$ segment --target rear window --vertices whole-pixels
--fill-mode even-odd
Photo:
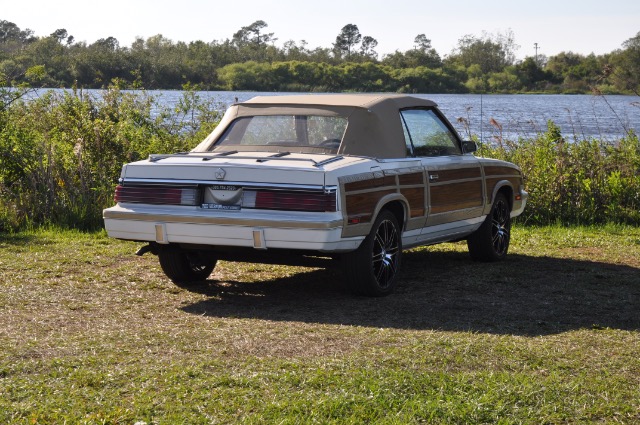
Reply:
[[[310,148],[320,148],[332,153],[337,152],[347,126],[347,119],[343,117],[306,115],[271,115],[267,116],[258,116],[242,117],[234,121],[212,148],[221,147],[240,146],[247,147],[256,146],[281,147],[285,148],[294,147],[299,149]]]

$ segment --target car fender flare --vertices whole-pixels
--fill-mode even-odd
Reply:
[[[508,180],[501,180],[496,183],[490,196],[487,200],[488,201],[485,205],[484,212],[483,212],[486,216],[491,210],[494,200],[499,192],[503,190],[505,187],[508,188],[508,192],[507,199],[509,203],[510,208],[513,208],[513,199],[514,189],[512,183]]]
[[[399,193],[395,193],[384,196],[380,199],[374,211],[370,225],[370,229],[373,224],[381,211],[389,204],[398,200],[401,205],[403,210],[401,220],[403,231],[408,219],[409,203],[407,199],[403,195]]]
[[[386,208],[391,202],[399,202],[401,205],[403,210],[402,212],[403,216],[401,219],[403,230],[403,232],[407,222],[407,215],[409,202],[401,193],[394,193],[383,196],[379,199],[372,213],[370,221],[364,223],[352,224],[345,223],[343,228],[342,237],[366,236],[371,232],[371,229],[376,219],[382,210]]]

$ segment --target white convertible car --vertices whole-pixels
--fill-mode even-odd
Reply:
[[[137,254],[155,253],[165,274],[179,286],[202,282],[211,274],[217,260],[299,263],[325,257],[342,259],[345,282],[354,293],[376,296],[389,295],[397,283],[403,249],[442,242],[466,239],[472,259],[487,261],[502,259],[508,252],[511,218],[522,213],[527,199],[520,168],[508,162],[474,157],[475,142],[463,141],[432,101],[404,95],[333,95],[259,96],[231,106],[215,130],[191,152],[151,155],[148,159],[124,165],[115,196],[116,206],[104,210],[105,228],[112,238],[149,242]]]

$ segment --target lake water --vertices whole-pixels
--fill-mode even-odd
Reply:
[[[484,141],[496,141],[501,137],[507,140],[515,140],[519,138],[528,138],[546,130],[548,120],[552,120],[560,127],[565,138],[570,141],[595,138],[609,141],[613,141],[625,136],[630,129],[638,134],[640,130],[640,97],[616,95],[597,96],[591,95],[540,95],[518,94],[499,95],[493,94],[417,94],[413,96],[434,100],[463,138],[468,139],[470,135],[476,135]],[[244,101],[258,95],[270,96],[295,93],[259,92],[203,91],[198,93],[201,98],[214,100],[220,107],[221,111],[236,101]],[[168,107],[176,104],[182,96],[182,91],[159,91],[146,91]],[[101,92],[98,90],[89,90],[89,92]]]
[[[640,97],[615,95],[600,96],[586,95],[526,95],[522,94],[504,95],[444,94],[417,94],[416,97],[426,98],[435,101],[463,138],[469,138],[469,134],[476,135],[486,141],[495,140],[501,136],[505,139],[517,139],[521,137],[530,137],[546,130],[548,120],[553,120],[561,129],[564,136],[568,140],[595,138],[606,140],[616,140],[623,136],[631,129],[637,133],[640,129]],[[266,96],[287,94],[288,93],[226,92],[198,92],[204,98],[213,99],[220,103],[222,109],[236,101],[244,101],[258,95]],[[160,98],[170,104],[179,100],[182,92],[158,91]]]

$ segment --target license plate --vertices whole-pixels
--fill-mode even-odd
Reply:
[[[209,189],[216,191],[236,191],[240,188],[238,186],[228,185],[213,185],[208,187],[211,188]]]
[[[205,203],[200,206],[204,209],[219,210],[234,211],[238,211],[242,208],[241,207],[240,205],[225,205],[219,204]]]

